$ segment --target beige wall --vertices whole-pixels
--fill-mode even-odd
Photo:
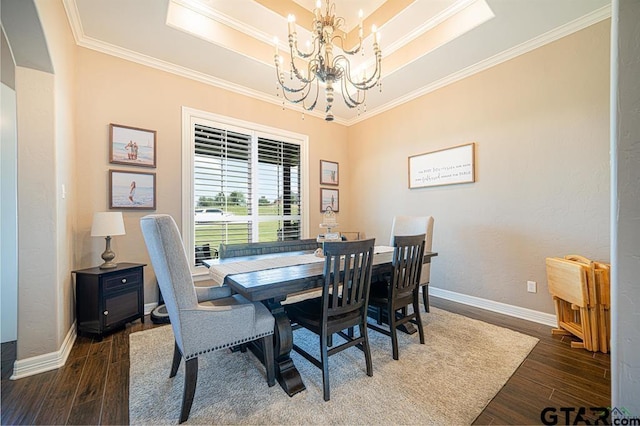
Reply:
[[[77,97],[78,107],[76,124],[77,134],[76,154],[77,158],[77,205],[78,221],[76,263],[78,267],[96,266],[104,249],[104,239],[89,237],[93,212],[108,210],[108,169],[146,171],[157,172],[157,213],[171,214],[181,227],[181,107],[185,106],[302,134],[309,135],[310,192],[310,235],[318,235],[321,218],[319,207],[319,159],[336,161],[342,164],[340,181],[348,181],[346,127],[308,116],[303,121],[301,114],[281,107],[236,94],[171,74],[82,48],[78,49]],[[138,168],[109,164],[108,131],[109,123],[114,123],[157,130],[157,169]],[[116,261],[149,262],[139,226],[139,219],[150,211],[124,211],[126,235],[112,238],[112,247],[117,255]],[[157,302],[157,297],[154,277],[150,267],[145,269],[145,303]],[[339,220],[348,222],[349,209],[341,209]]]
[[[55,351],[60,347],[57,336],[62,325],[57,323],[58,304],[57,261],[55,193],[55,164],[52,160],[55,156],[55,117],[53,97],[54,78],[51,74],[16,66],[16,90],[18,145],[18,336],[17,354],[18,359]],[[37,267],[33,267],[36,258]]]
[[[74,267],[75,237],[74,239],[76,215],[74,186],[76,181],[75,156],[75,99],[76,55],[77,49],[64,9],[60,3],[46,0],[37,0],[38,13],[41,17],[54,70],[54,93],[55,127],[54,133],[55,143],[55,195],[57,246],[56,252],[58,293],[56,303],[58,328],[57,333],[58,344],[61,344],[75,319],[74,285],[70,272]]]
[[[351,195],[342,202],[352,213],[351,219],[370,235],[388,242],[392,217],[397,214],[414,215],[433,215],[435,219],[433,249],[439,253],[432,266],[431,284],[442,289],[550,313],[555,312],[546,287],[545,257],[577,253],[600,260],[609,261],[609,74],[609,22],[608,20],[427,95],[349,128],[349,156],[352,167],[346,190]],[[407,156],[467,143],[476,142],[476,183],[408,190],[407,185]],[[538,281],[538,294],[526,292],[526,280]]]
[[[18,326],[18,360],[59,350],[74,320],[73,287],[70,272],[73,268],[73,253],[75,206],[72,197],[62,198],[61,185],[73,186],[75,171],[73,158],[74,134],[74,72],[76,47],[61,2],[38,1],[36,3],[54,70],[54,75],[22,67],[16,67],[17,122],[18,126]]]

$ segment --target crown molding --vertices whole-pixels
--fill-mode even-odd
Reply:
[[[371,110],[367,112],[366,117],[361,116],[348,120],[346,125],[350,126],[380,114],[415,99],[463,79],[529,52],[574,33],[611,17],[611,6],[605,6],[575,20],[521,44],[438,80],[417,90]]]
[[[78,44],[84,33],[76,1],[74,0],[63,0],[63,5],[70,24],[70,25],[76,44]]]

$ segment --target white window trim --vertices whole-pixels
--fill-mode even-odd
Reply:
[[[309,181],[308,136],[284,130],[245,121],[183,106],[182,111],[182,235],[183,243],[186,248],[194,247],[194,234],[195,230],[193,210],[194,190],[194,153],[195,145],[194,125],[204,121],[217,123],[222,126],[233,127],[238,127],[245,131],[256,132],[278,139],[286,138],[300,144],[300,160],[302,169],[300,187],[301,192],[300,197],[301,204],[306,207],[302,210],[301,221],[301,238],[309,238]],[[192,276],[205,279],[209,276],[205,266],[191,266]],[[187,254],[190,260],[190,265],[194,265],[195,251],[188,249]],[[256,191],[253,197],[257,197]]]

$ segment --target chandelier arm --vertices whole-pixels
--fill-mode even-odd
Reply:
[[[378,60],[376,63],[376,68],[370,78],[364,80],[359,82],[352,80],[350,72],[346,72],[346,77],[353,86],[361,90],[368,90],[372,88],[377,85],[380,79],[381,75],[381,62]]]
[[[358,99],[354,99],[352,95],[350,94],[349,89],[349,83],[355,88],[351,82],[346,79],[341,79],[341,91],[343,100],[346,105],[350,108],[354,108],[361,104],[364,101],[359,101],[359,97],[360,91],[356,88],[358,95]],[[339,70],[339,72],[343,75],[347,70],[339,63],[334,64],[335,68]],[[347,61],[347,67],[350,65]]]
[[[332,44],[336,39],[339,40],[340,49],[346,54],[350,55],[354,55],[360,52],[362,48],[362,38],[360,38],[360,40],[357,46],[352,50],[348,50],[344,48],[344,40],[342,36],[338,35],[335,35],[331,40]]]
[[[291,57],[294,58],[294,49],[297,56],[303,59],[306,59],[315,56],[319,53],[319,49],[320,43],[317,43],[318,37],[314,35],[313,46],[314,46],[312,51],[308,53],[302,51],[298,48],[297,37],[297,32],[292,33],[294,34],[289,34],[289,45],[291,53]]]
[[[278,83],[283,90],[289,93],[299,93],[304,91],[309,86],[309,82],[305,84],[299,88],[289,87],[284,83],[284,79],[281,75],[278,79]]]
[[[308,107],[304,106],[304,102],[303,105],[304,108],[310,111],[314,109],[316,107],[318,99],[319,91],[319,83],[316,79],[316,91],[314,100],[312,104]]]
[[[291,68],[293,73],[296,77],[299,80],[303,83],[307,84],[313,82],[317,76],[313,70],[317,68],[317,62],[315,59],[309,62],[307,66],[308,75],[313,77],[308,79],[301,74],[292,57],[291,64]]]
[[[343,79],[342,86],[342,91],[343,99],[346,105],[350,108],[354,108],[364,103],[366,99],[366,92],[357,89],[358,99],[354,99],[350,93],[349,93],[347,81]],[[363,95],[362,100],[359,100],[361,91]]]
[[[316,91],[313,103],[307,107],[304,102],[308,98],[311,91],[311,85],[309,84],[304,86],[301,90],[308,90],[304,94],[299,97],[295,98],[288,96],[292,93],[299,93],[300,90],[293,92],[285,89],[287,88],[281,84],[283,97],[289,102],[295,104],[300,104],[306,110],[310,111],[314,109],[317,104],[319,90],[316,82]]]
[[[301,83],[304,83],[303,87],[296,89],[297,88],[287,86],[284,81],[283,73],[279,66],[279,62],[276,58],[276,71],[278,83],[286,90],[289,92],[295,93],[304,90],[305,87],[316,79],[316,75],[312,71],[312,65],[315,66],[315,61],[311,61],[308,66],[309,74],[314,76],[310,79],[303,78],[298,69],[295,65],[293,59],[291,63],[293,72]]]
[[[286,92],[289,93],[294,93],[292,94],[303,92],[304,90],[308,90],[308,88],[309,84],[305,84],[305,85],[299,88],[294,88],[286,86],[283,82],[279,82],[280,87]]]
[[[348,81],[352,85],[356,88],[360,90],[367,90],[373,88],[378,82],[380,78],[381,70],[381,66],[380,61],[376,62],[376,68],[374,72],[370,78],[363,81],[358,82],[353,80],[351,76],[350,66],[351,65],[347,58],[343,55],[339,55],[334,58],[333,66],[339,67],[343,70],[343,74]],[[345,64],[344,66],[338,64]]]

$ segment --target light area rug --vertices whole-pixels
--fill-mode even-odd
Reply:
[[[418,335],[399,334],[400,361],[392,360],[390,338],[369,329],[374,376],[366,376],[364,354],[356,348],[350,348],[329,358],[331,399],[328,403],[323,400],[321,371],[293,351],[292,356],[306,386],[306,390],[292,397],[287,396],[279,385],[268,388],[263,367],[250,351],[233,353],[228,350],[218,351],[199,357],[199,370],[196,392],[188,424],[276,424],[290,425],[313,424],[407,424],[460,425],[472,423],[523,361],[537,343],[537,338],[431,307],[431,313],[422,315],[425,328],[425,344],[420,346]],[[184,360],[175,378],[169,378],[174,342],[171,327],[167,326],[130,334],[130,382],[129,411],[131,424],[176,424],[179,418],[184,382]],[[301,328],[293,333],[296,344],[312,351],[319,345],[317,336]]]

